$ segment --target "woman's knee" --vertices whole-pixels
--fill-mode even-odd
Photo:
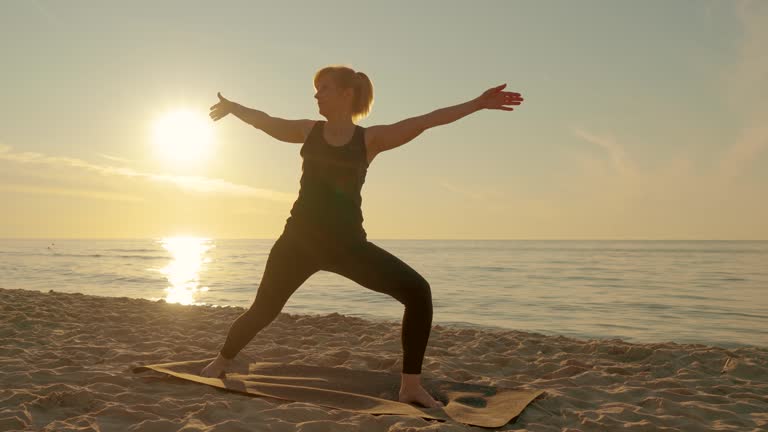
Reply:
[[[431,308],[432,304],[431,285],[422,277],[416,279],[408,285],[406,292],[406,305],[411,305],[411,304]]]

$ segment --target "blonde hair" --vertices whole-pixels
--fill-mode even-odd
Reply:
[[[366,74],[362,72],[357,72],[347,66],[339,65],[333,65],[322,68],[316,72],[313,80],[316,89],[318,80],[327,75],[329,75],[340,89],[345,89],[349,88],[353,89],[354,94],[352,106],[352,119],[354,123],[364,118],[370,113],[374,99],[372,83]]]

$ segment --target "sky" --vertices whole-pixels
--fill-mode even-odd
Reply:
[[[381,154],[372,162],[362,191],[364,224],[369,239],[550,239],[768,240],[768,1],[418,1],[355,2],[137,1],[132,2],[4,0],[0,4],[0,238],[156,238],[187,235],[214,238],[278,238],[297,196],[301,171],[300,145],[281,142],[231,116],[210,124],[213,133],[206,155],[192,162],[157,154],[156,124],[171,113],[187,110],[206,116],[218,92],[241,104],[286,119],[322,119],[316,109],[312,79],[318,68],[341,63],[368,74],[374,85],[374,106],[362,126],[387,124],[471,100],[490,88],[507,82],[507,90],[521,93],[526,102],[514,111],[484,110],[427,131],[407,144]]]

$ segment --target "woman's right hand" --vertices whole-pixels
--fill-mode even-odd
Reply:
[[[236,104],[233,102],[223,97],[219,92],[217,95],[219,99],[219,102],[210,107],[211,112],[209,114],[212,119],[216,121],[222,118],[231,113],[234,108]]]

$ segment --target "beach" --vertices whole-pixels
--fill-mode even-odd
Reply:
[[[249,396],[184,381],[152,371],[138,374],[131,371],[141,365],[214,358],[233,320],[245,310],[238,307],[185,306],[164,301],[0,288],[0,430],[83,431],[444,431],[486,430],[454,422],[441,422],[406,416],[361,414],[304,403]],[[726,348],[668,342],[637,344],[615,339],[589,340],[510,330],[489,330],[434,325],[423,366],[424,377],[511,388],[546,390],[520,416],[499,430],[540,431],[710,431],[755,431],[768,429],[768,349],[758,347]],[[304,315],[283,313],[252,340],[237,358],[265,361],[400,373],[401,366],[400,321],[373,321],[338,314]]]

